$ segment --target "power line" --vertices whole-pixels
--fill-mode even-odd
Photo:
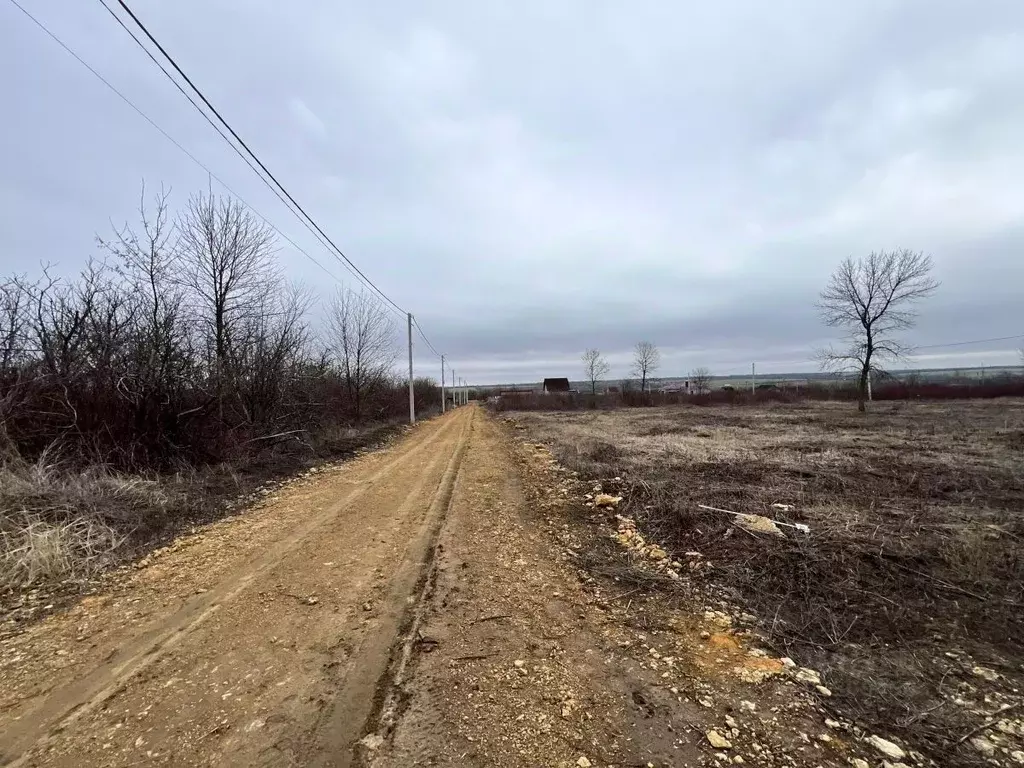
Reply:
[[[208,167],[151,118],[140,108],[110,82],[27,10],[16,0],[10,0],[20,11],[100,81],[168,140],[248,208],[297,250],[332,278],[340,283],[339,278],[287,235],[276,227],[264,216],[229,186]],[[283,200],[278,193],[278,198]],[[270,187],[276,194],[276,190]]]
[[[941,344],[926,345],[913,347],[913,350],[941,348],[961,346],[992,342],[1012,340],[1024,338],[1024,334],[1017,335],[984,339],[956,342]]]
[[[438,358],[442,357],[433,346],[423,331],[415,317],[413,319],[413,324],[420,336],[429,348]]]
[[[336,253],[352,271],[382,298],[399,312],[405,314],[405,311],[370,280],[343,252],[274,175],[260,158],[239,135],[189,77],[131,9],[124,0],[116,1],[146,36],[238,143],[274,183],[302,215],[333,248]],[[161,67],[163,73],[175,82],[168,72]],[[190,99],[191,103],[198,109],[198,105]],[[106,6],[104,0],[99,1]]]
[[[333,243],[328,243],[323,235],[316,230],[301,216],[294,210],[291,203],[283,197],[281,192],[267,180],[249,157],[245,155],[181,85],[152,53],[139,38],[110,7],[105,0],[99,0],[105,9],[163,73],[228,145],[249,167],[260,180],[332,256],[359,281],[365,282],[360,273],[344,261],[340,260],[332,250]],[[378,296],[371,294],[376,300],[380,301]],[[392,305],[384,304],[390,310]],[[285,236],[293,245],[295,243]]]

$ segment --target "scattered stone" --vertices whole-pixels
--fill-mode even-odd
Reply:
[[[576,765],[580,768],[591,768],[592,763],[587,757],[582,756],[576,761]]]
[[[977,751],[987,756],[991,756],[995,753],[996,747],[994,743],[984,736],[977,736],[970,739],[970,743],[974,746]]]
[[[822,685],[818,685],[814,687],[818,693],[823,696],[828,697],[832,697],[832,691],[828,688]]]
[[[608,494],[600,493],[595,496],[594,500],[595,506],[602,507],[616,507],[622,500],[622,496],[613,496]]]
[[[976,664],[971,671],[975,676],[980,677],[990,682],[997,682],[1000,676],[996,671]]]
[[[372,751],[376,750],[382,745],[384,740],[383,737],[376,733],[371,733],[360,739],[359,743],[368,750]]]
[[[741,710],[752,712],[755,712],[757,709],[756,704],[750,701],[746,700],[741,700],[740,704]]]
[[[742,514],[737,514],[733,521],[740,527],[754,533],[761,533],[770,535],[781,538],[786,538],[785,533],[769,518],[760,515]]]
[[[728,727],[732,729],[738,729],[738,724],[736,720],[732,716],[726,715],[725,720]]]
[[[710,730],[706,732],[706,737],[710,745],[716,749],[730,749],[732,745],[730,741],[720,734],[715,730]]]
[[[864,740],[885,755],[894,759],[899,760],[903,759],[906,755],[905,751],[896,744],[876,735],[871,735]]]
[[[860,758],[851,758],[850,763],[853,768],[871,768],[868,762]]]
[[[1011,758],[1016,762],[1020,764],[1024,764],[1024,751],[1019,750],[1015,750],[1010,753]]]
[[[806,668],[799,668],[795,674],[795,678],[800,681],[816,686],[822,685],[820,674],[814,670]]]

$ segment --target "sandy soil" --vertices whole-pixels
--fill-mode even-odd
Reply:
[[[112,578],[105,590],[3,642],[0,660],[0,764],[62,766],[201,765],[692,766],[743,763],[762,766],[846,766],[863,748],[837,724],[828,728],[807,687],[755,648],[729,612],[696,610],[691,597],[647,596],[629,584],[590,575],[584,555],[609,537],[607,511],[580,509],[583,488],[540,450],[473,406],[417,427],[397,444],[287,486],[248,512],[197,531]],[[712,729],[728,746],[708,741]]]
[[[136,569],[112,581],[111,588],[5,642],[0,672],[0,763],[12,765],[348,765],[353,746],[375,705],[375,693],[431,554],[465,450],[475,410],[465,410],[422,425],[394,447],[327,470],[275,494],[258,509],[203,529],[142,561]]]

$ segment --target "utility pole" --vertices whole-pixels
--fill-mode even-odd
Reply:
[[[444,355],[441,355],[441,396],[442,414],[444,414],[446,410],[445,389],[445,378]]]
[[[457,406],[456,391],[456,374],[454,368],[451,372],[451,392],[453,400],[453,409]]]
[[[752,394],[756,392],[756,363],[752,363],[751,389]]]
[[[410,424],[414,426],[416,422],[415,409],[415,402],[413,372],[413,348],[412,339],[413,317],[409,312],[407,317],[408,325],[408,344],[409,366],[409,396]]]

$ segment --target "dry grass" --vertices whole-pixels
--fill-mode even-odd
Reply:
[[[861,724],[902,737],[944,765],[984,764],[980,754],[957,740],[1001,705],[1018,700],[1024,680],[1024,400],[883,404],[863,417],[843,403],[786,404],[737,408],[684,407],[607,412],[515,414],[535,438],[551,441],[561,461],[587,478],[625,477],[626,513],[635,517],[645,532],[679,552],[698,549],[716,565],[710,578],[761,618],[766,637],[779,651],[820,670],[835,694],[828,704]],[[810,535],[792,533],[785,539],[759,538],[733,527],[731,516],[698,508],[698,504],[810,525]],[[973,670],[978,665],[994,671],[990,681]],[[775,503],[794,505],[791,512],[772,508]],[[1015,737],[996,732],[990,736],[1012,742]]]
[[[76,472],[46,454],[37,461],[30,464],[14,460],[0,467],[0,590],[11,591],[27,587],[88,579],[116,560],[127,540],[141,530],[152,531],[163,524],[172,505],[180,500],[180,494],[169,490],[169,485],[156,480],[110,472],[100,466]]]
[[[0,588],[15,589],[40,584],[92,578],[111,562],[124,541],[111,527],[87,517],[72,518],[64,522],[52,522],[27,514],[21,517],[10,517],[3,522],[8,530],[0,530]]]

